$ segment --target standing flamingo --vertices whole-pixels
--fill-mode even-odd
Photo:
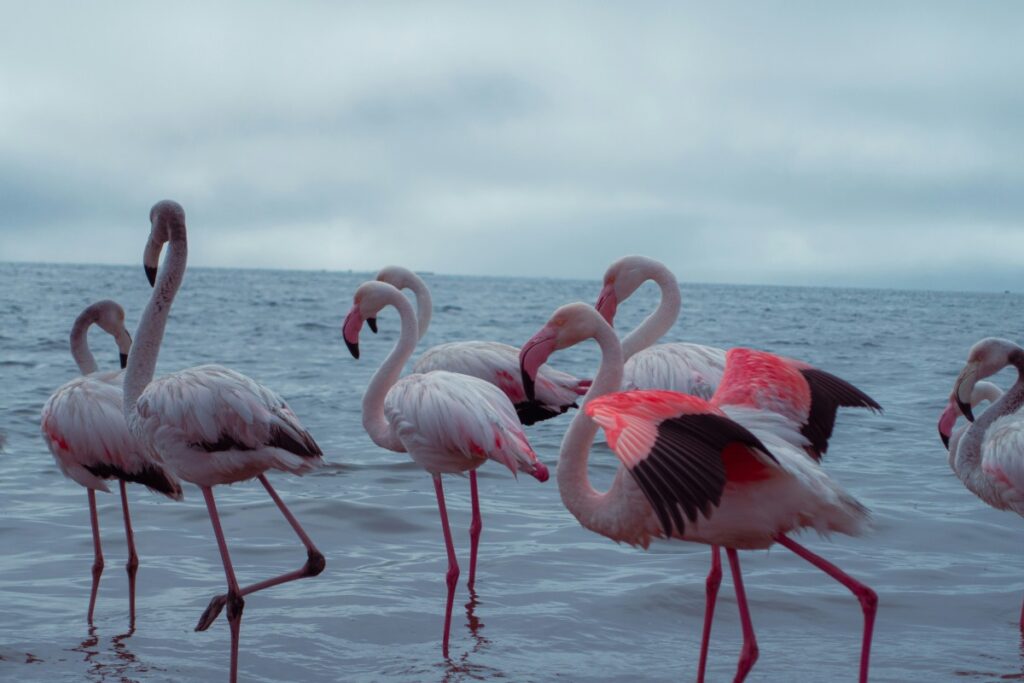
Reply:
[[[547,467],[538,460],[506,395],[493,385],[476,377],[441,370],[412,374],[399,379],[402,368],[415,349],[417,341],[417,322],[412,306],[403,294],[390,284],[370,280],[355,291],[353,306],[343,322],[343,337],[352,355],[359,358],[358,339],[363,322],[373,318],[386,306],[394,306],[400,315],[401,331],[398,342],[372,378],[363,396],[362,421],[366,432],[377,445],[396,452],[406,452],[432,476],[448,555],[447,597],[442,648],[444,657],[448,658],[450,625],[455,586],[460,572],[455,555],[446,510],[441,474],[473,471],[488,459],[502,463],[515,473],[520,468],[542,482],[548,479]],[[472,488],[472,509],[470,587],[475,573],[476,544],[479,538],[480,520],[479,502],[474,480]]]
[[[526,399],[518,366],[518,348],[507,344],[489,341],[460,341],[441,344],[424,351],[414,365],[413,372],[420,373],[441,370],[477,377],[500,388],[513,404],[521,422],[528,425],[555,417],[576,406],[577,398],[585,393],[590,380],[583,380],[545,365],[539,369],[534,398]],[[388,266],[378,272],[376,279],[400,289],[409,289],[414,293],[417,305],[418,338],[422,339],[427,332],[432,315],[432,298],[425,282],[413,272],[401,266]],[[376,330],[375,318],[367,321],[372,330]]]
[[[621,341],[625,360],[623,389],[665,389],[707,398],[712,396],[721,378],[725,364],[725,350],[698,344],[679,342],[655,344],[675,323],[681,308],[681,297],[677,278],[663,263],[647,257],[634,255],[621,258],[610,265],[604,275],[602,288],[596,304],[597,309],[611,326],[619,305],[633,294],[641,285],[650,280],[658,285],[661,295],[658,307]]]
[[[128,361],[124,387],[124,414],[131,431],[144,443],[149,444],[180,477],[201,487],[227,576],[228,594],[213,597],[195,630],[208,629],[226,604],[231,633],[230,681],[237,681],[239,635],[245,595],[282,583],[320,574],[326,561],[268,481],[265,472],[272,468],[300,475],[322,464],[322,451],[279,395],[245,376],[219,365],[201,365],[153,380],[156,363],[171,305],[183,278],[187,259],[187,237],[184,209],[174,201],[164,200],[154,205],[150,213],[151,231],[144,253],[144,266],[154,290],[140,321]],[[242,588],[237,582],[215,503],[212,486],[248,480],[256,476],[308,551],[308,559],[302,568]],[[169,251],[157,278],[159,259],[164,243]]]
[[[1024,348],[1008,340],[996,338],[986,338],[974,344],[969,352],[967,362],[955,382],[950,402],[940,418],[939,433],[948,444],[952,468],[967,488],[989,505],[1000,510],[1010,510],[1024,517],[1024,409]],[[993,375],[1008,365],[1012,365],[1018,370],[1018,378],[1012,387],[975,419],[971,403],[983,396],[976,395],[976,388],[982,384],[979,380]],[[959,411],[972,423],[965,431],[950,435]],[[1024,633],[1024,603],[1022,605],[1019,627]],[[988,396],[996,395],[988,389]]]
[[[94,549],[92,581],[87,620],[92,625],[99,582],[104,567],[95,494],[97,490],[110,492],[105,480],[117,479],[119,483],[128,553],[127,570],[129,582],[129,623],[134,629],[135,615],[135,582],[139,561],[134,542],[125,482],[140,483],[175,500],[182,499],[181,486],[177,479],[166,470],[154,452],[142,444],[129,431],[122,412],[122,394],[123,370],[99,373],[95,359],[88,346],[87,331],[94,323],[115,338],[120,353],[121,367],[125,366],[132,341],[124,325],[125,315],[123,308],[113,300],[101,300],[86,307],[76,319],[71,329],[70,342],[72,355],[82,375],[58,388],[48,399],[42,410],[41,429],[44,440],[63,474],[87,488]]]
[[[671,391],[639,390],[616,393],[623,380],[623,352],[615,333],[596,310],[584,304],[571,304],[558,309],[546,325],[521,348],[520,361],[527,391],[535,368],[557,350],[594,338],[602,351],[602,359],[581,413],[575,416],[563,440],[556,476],[563,502],[583,526],[617,541],[647,547],[652,537],[668,537],[726,547],[739,605],[744,641],[735,681],[743,681],[756,659],[758,651],[741,578],[737,550],[767,548],[777,542],[817,566],[852,591],[861,603],[865,618],[859,680],[865,683],[877,597],[873,591],[786,536],[803,528],[857,535],[867,523],[868,510],[830,480],[818,464],[796,445],[802,425],[790,415],[786,400],[780,412],[764,408],[787,389],[809,382],[828,396],[861,397],[878,406],[857,389],[827,373],[759,351],[735,348],[728,353],[725,373],[712,401]],[[599,425],[605,429],[608,444],[622,462],[610,489],[602,494],[591,487],[587,472],[588,452]],[[809,412],[812,424],[819,414],[812,408]]]

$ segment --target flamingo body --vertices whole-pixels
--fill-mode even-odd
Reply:
[[[684,342],[673,342],[654,345],[639,351],[626,361],[624,368],[623,389],[661,389],[679,392],[710,399],[720,382],[725,366],[725,351],[719,348]]]
[[[251,479],[270,469],[302,474],[322,464],[322,452],[283,399],[274,392],[251,379],[223,366],[208,364],[185,369],[153,380],[138,399],[138,429],[143,438],[163,454],[166,461],[182,479],[205,487]]]

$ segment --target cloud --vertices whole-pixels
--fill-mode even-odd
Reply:
[[[815,3],[600,6],[564,2],[515,6],[308,3],[300,6],[255,3],[66,5],[61,12],[24,3],[0,31],[0,86],[14,95],[0,112],[0,258],[135,263],[149,205],[163,196],[181,200],[189,215],[196,264],[373,270],[390,261],[433,271],[597,278],[612,259],[628,251],[657,255],[690,280],[1003,289],[1014,267],[1024,206],[1020,73],[1024,64],[1023,9],[1014,3],[823,6]]]

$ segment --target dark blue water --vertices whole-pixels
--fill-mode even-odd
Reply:
[[[404,456],[374,447],[359,426],[362,389],[397,337],[397,315],[385,311],[379,336],[364,335],[361,361],[350,358],[340,338],[340,324],[363,273],[190,270],[171,314],[158,373],[215,360],[252,376],[283,394],[322,446],[331,465],[304,478],[272,474],[274,484],[328,558],[325,574],[248,597],[240,656],[241,679],[249,681],[653,681],[694,679],[709,555],[706,547],[665,542],[644,553],[582,530],[562,506],[554,482],[514,481],[506,469],[491,463],[480,470],[484,525],[475,605],[461,587],[452,628],[452,663],[440,658],[440,637],[446,563],[431,480]],[[683,319],[669,337],[724,346],[752,345],[810,361],[857,384],[885,406],[884,416],[849,411],[840,418],[825,465],[833,476],[874,511],[875,531],[859,539],[801,537],[813,549],[876,589],[880,596],[872,681],[1024,681],[1024,645],[1016,625],[1024,590],[1024,520],[985,507],[951,475],[935,424],[970,343],[987,334],[1024,339],[1021,295],[685,285]],[[90,301],[111,296],[125,305],[132,329],[150,292],[141,268],[0,264],[0,427],[7,440],[0,458],[0,680],[25,681],[219,681],[227,678],[228,632],[223,618],[207,633],[191,631],[211,595],[224,591],[223,571],[201,495],[189,484],[182,504],[132,489],[139,554],[137,629],[128,635],[124,540],[117,496],[99,496],[106,564],[93,630],[85,624],[92,554],[85,490],[60,475],[38,433],[38,414],[47,395],[77,372],[68,352],[67,334],[74,316]],[[860,607],[844,588],[783,549],[742,554],[761,657],[748,681],[855,681],[861,626]],[[599,282],[427,276],[437,307],[426,345],[473,337],[522,344],[562,302],[595,299]],[[218,488],[218,498],[239,581],[246,583],[299,567],[306,555],[258,483]],[[731,681],[740,645],[738,618],[728,578],[723,583],[711,652],[709,681]],[[458,553],[468,562],[468,487],[464,478],[446,480]],[[553,467],[569,416],[528,429],[540,458]],[[599,354],[592,343],[556,355],[557,367],[591,376]],[[635,323],[655,305],[653,286],[620,307],[620,326]],[[616,460],[599,446],[591,461],[596,483],[610,482]],[[117,349],[96,330],[90,338],[100,364],[114,367]]]

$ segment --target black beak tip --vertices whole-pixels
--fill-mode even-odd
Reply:
[[[354,343],[349,341],[346,338],[345,342],[347,347],[351,354],[355,359],[359,359],[359,351],[358,342]]]
[[[366,318],[367,327],[368,326],[372,333],[376,334],[378,332],[377,325],[376,317]]]
[[[120,361],[120,365],[121,369],[125,369],[127,366],[128,358],[128,354],[120,353],[119,355]]]
[[[957,397],[957,403],[962,413],[967,420],[971,422],[975,419],[970,405],[963,402]]]
[[[535,381],[530,377],[528,372],[522,368],[521,372],[523,387],[527,400],[531,402],[535,400]]]
[[[948,449],[950,440],[948,436],[944,434],[941,430],[939,430],[940,438],[942,441],[945,448]]]
[[[148,266],[144,266],[147,277],[151,286],[155,286],[156,279],[157,273],[157,268],[153,267],[146,265]]]

